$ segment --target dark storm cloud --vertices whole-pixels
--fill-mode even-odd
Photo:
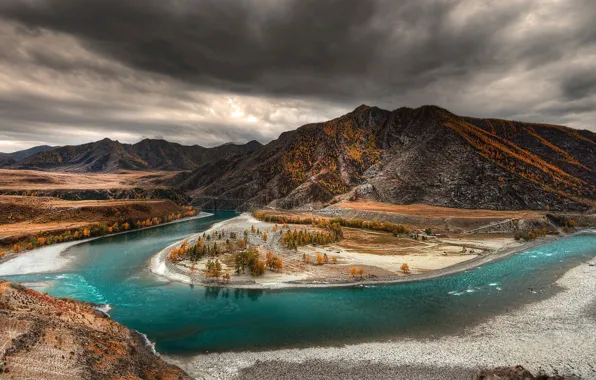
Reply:
[[[220,89],[261,93],[342,95],[345,86],[340,82],[348,75],[363,75],[374,58],[378,56],[380,46],[387,41],[387,26],[371,26],[379,7],[373,2],[304,0],[284,3],[276,2],[223,0],[170,2],[159,0],[126,1],[118,0],[79,1],[49,0],[28,3],[20,1],[6,4],[3,9],[4,16],[32,28],[40,27],[63,32],[80,38],[91,50],[98,51],[133,67]]]
[[[596,72],[593,67],[591,69],[579,70],[568,75],[562,80],[562,84],[563,94],[568,98],[573,100],[577,99],[581,99],[596,93]]]
[[[23,96],[4,107],[16,110],[7,116],[16,125],[21,119],[36,118],[41,122],[58,124],[93,123],[96,129],[109,131],[112,125],[134,134],[140,133],[127,116],[140,114],[139,125],[172,126],[210,135],[210,126],[221,125],[221,132],[235,125],[233,136],[269,140],[282,130],[299,126],[305,112],[316,118],[328,118],[364,102],[387,108],[435,103],[461,114],[505,117],[572,124],[577,127],[590,128],[595,115],[596,63],[596,4],[591,0],[523,0],[500,1],[442,0],[395,1],[325,0],[2,0],[0,13],[17,40],[33,44],[24,54],[18,42],[0,52],[0,59],[11,68],[10,77],[22,75],[37,84],[66,90],[67,95],[55,98],[45,90],[19,87],[18,91],[36,91],[39,99]],[[76,116],[78,101],[86,117]],[[30,42],[47,38],[51,45]],[[69,99],[74,90],[82,99]],[[190,111],[192,120],[184,121]],[[256,122],[261,128],[250,128]]]

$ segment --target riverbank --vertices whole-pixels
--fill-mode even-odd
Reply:
[[[161,224],[133,230],[119,232],[106,235],[51,245],[38,248],[32,250],[13,253],[0,258],[0,276],[4,276],[35,273],[44,273],[55,272],[66,266],[70,262],[71,258],[66,257],[62,254],[71,247],[104,237],[114,236],[141,231],[163,226],[191,221],[192,220],[213,216],[213,214],[201,211],[198,215],[184,218]]]
[[[167,259],[170,252],[181,245],[182,241],[173,244],[156,254],[151,262],[150,269],[153,273],[172,281],[203,286],[221,286],[243,289],[273,289],[347,287],[421,281],[466,271],[558,239],[560,236],[550,236],[527,242],[517,242],[511,237],[487,238],[483,236],[466,235],[462,237],[440,239],[436,238],[429,242],[421,242],[409,239],[388,237],[394,241],[399,240],[404,247],[396,248],[406,250],[406,254],[374,254],[346,248],[344,241],[324,246],[301,246],[296,251],[283,248],[280,233],[270,233],[266,242],[258,235],[248,234],[248,244],[257,246],[264,257],[264,252],[270,251],[283,258],[285,270],[281,273],[267,271],[264,276],[254,277],[248,274],[237,275],[233,273],[233,263],[220,257],[224,270],[230,272],[231,280],[225,283],[204,276],[206,258],[195,264],[187,260],[175,263]],[[247,213],[217,224],[205,232],[206,236],[223,231],[227,233],[233,232],[240,236],[246,231],[257,229],[261,231],[271,231],[276,225],[258,220]],[[337,264],[311,265],[303,262],[304,255],[336,255]],[[411,263],[423,263],[426,267],[414,274],[406,274],[400,271],[400,265],[405,262],[412,268],[417,268]],[[369,276],[355,277],[349,274],[350,267],[364,268]],[[204,234],[200,233],[183,240],[191,245]],[[304,228],[300,225],[288,225],[287,229]],[[433,248],[432,254],[425,255],[420,253]],[[383,234],[378,232],[365,232],[376,235]],[[424,246],[411,248],[415,244]]]
[[[436,378],[441,374],[449,374],[454,379],[469,378],[481,368],[520,364],[535,373],[543,370],[549,373],[574,374],[584,379],[596,379],[596,368],[592,359],[596,356],[596,312],[596,259],[591,259],[590,264],[585,263],[569,271],[555,283],[563,290],[548,299],[530,304],[508,314],[497,316],[475,327],[468,329],[465,334],[425,340],[401,339],[385,343],[370,343],[336,347],[321,347],[260,352],[247,352],[211,354],[188,357],[165,356],[166,361],[177,365],[196,378],[231,379],[316,379],[323,373],[328,378],[356,378],[343,375],[362,373],[361,379],[421,379]]]

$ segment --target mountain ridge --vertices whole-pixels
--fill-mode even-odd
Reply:
[[[134,144],[125,144],[107,138],[98,141],[79,145],[72,145],[60,147],[38,153],[11,164],[8,168],[23,169],[54,170],[76,172],[116,172],[120,170],[167,170],[171,171],[184,170],[192,170],[200,165],[223,157],[229,158],[259,149],[261,144],[254,140],[244,144],[228,144],[211,148],[206,148],[199,145],[188,146],[159,139],[144,139]]]
[[[0,153],[0,167],[4,167],[9,166],[14,164],[18,161],[35,154],[49,150],[53,149],[58,148],[57,146],[42,145],[36,146],[28,149],[17,151],[10,153]]]
[[[269,205],[288,209],[315,203],[327,203],[344,194],[348,197],[366,197],[390,203],[424,203],[448,207],[503,209],[585,209],[596,195],[596,177],[592,167],[596,167],[595,135],[588,131],[577,131],[566,127],[458,116],[440,107],[428,105],[417,108],[402,107],[393,111],[362,105],[350,113],[326,122],[307,124],[295,130],[282,133],[280,137],[256,151],[235,160],[221,160],[215,165],[202,165],[191,173],[178,178],[177,185],[198,199],[211,197],[244,199],[244,207]],[[507,135],[512,125],[517,129],[517,135]]]

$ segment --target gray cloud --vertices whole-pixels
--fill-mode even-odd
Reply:
[[[256,138],[265,143],[283,131],[308,122],[332,118],[364,102],[386,108],[435,103],[460,114],[568,124],[573,127],[595,129],[596,49],[596,4],[590,0],[549,1],[523,0],[477,2],[472,0],[424,0],[400,2],[388,0],[178,0],[169,2],[158,0],[4,0],[0,5],[1,24],[0,79],[7,79],[0,87],[0,133],[5,139],[27,141],[19,133],[44,129],[88,130],[93,136],[108,135],[131,141],[145,135],[158,135],[185,143],[219,144],[229,139],[243,141]],[[68,138],[53,135],[53,144]]]

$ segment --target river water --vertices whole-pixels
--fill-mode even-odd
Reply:
[[[417,282],[388,285],[325,289],[268,290],[264,291],[208,288],[168,282],[154,275],[147,269],[151,257],[163,248],[191,234],[205,230],[215,223],[236,216],[231,212],[218,212],[210,217],[97,239],[68,248],[63,254],[71,258],[67,266],[54,273],[37,273],[3,276],[4,279],[26,283],[54,296],[69,297],[112,306],[110,313],[114,320],[146,334],[159,352],[179,355],[218,351],[271,349],[285,347],[305,347],[389,340],[397,337],[430,338],[448,334],[462,334],[466,328],[498,314],[506,313],[525,304],[543,299],[558,291],[555,281],[567,270],[596,256],[596,234],[588,233],[573,235],[471,270],[445,277]]]

